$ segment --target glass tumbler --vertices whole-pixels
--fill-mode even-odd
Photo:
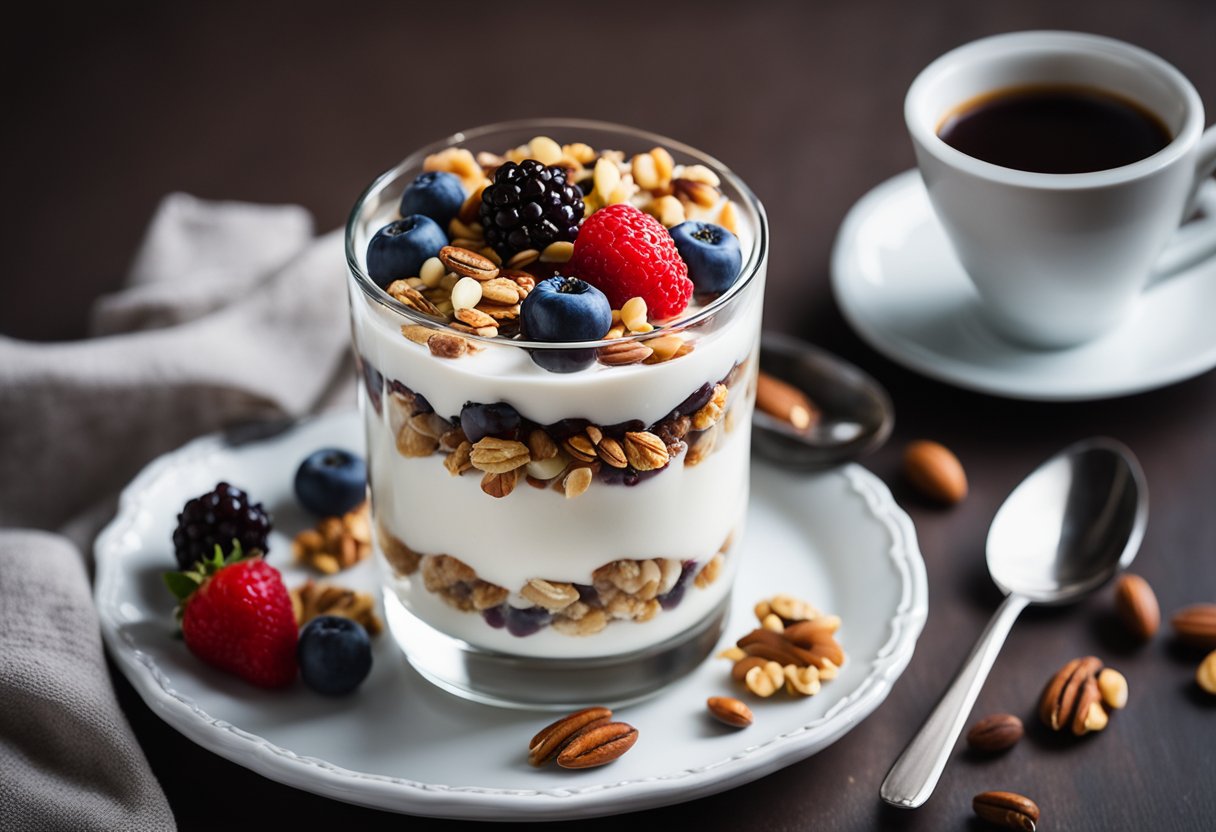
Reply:
[[[612,124],[574,120],[532,120],[473,128],[421,149],[376,179],[357,200],[345,231],[353,344],[360,372],[374,535],[389,630],[414,669],[440,687],[468,699],[505,706],[557,709],[636,702],[686,674],[706,658],[723,632],[748,503],[750,434],[767,255],[768,226],[761,203],[737,177],[711,157],[671,139]],[[424,170],[445,170],[460,177],[469,195],[463,216],[445,228],[451,244],[481,253],[524,292],[544,277],[566,272],[561,255],[526,250],[503,261],[478,236],[476,191],[504,158],[551,157],[558,151],[571,181],[581,187],[590,212],[606,201],[631,201],[670,224],[686,215],[732,226],[742,245],[742,270],[734,284],[714,297],[697,295],[682,316],[594,342],[555,343],[525,340],[506,322],[495,332],[453,321],[441,299],[436,307],[417,298],[437,298],[461,276],[428,266],[426,276],[385,288],[369,277],[366,252],[377,230],[398,218],[404,189]],[[611,195],[603,194],[594,161],[608,157],[619,179]]]

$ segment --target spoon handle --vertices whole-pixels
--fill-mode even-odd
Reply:
[[[892,767],[882,785],[880,795],[887,803],[903,808],[918,808],[928,799],[937,783],[958,737],[988,674],[1016,618],[1028,603],[1028,598],[1010,593],[1005,599],[992,618],[969,656],[935,709]]]

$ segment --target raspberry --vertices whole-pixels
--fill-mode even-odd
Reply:
[[[622,203],[608,206],[594,213],[585,220],[574,243],[574,251],[568,270],[598,288],[606,295],[614,309],[619,309],[630,298],[640,296],[645,300],[650,317],[657,320],[673,317],[686,309],[694,288],[685,263],[680,257],[670,234],[657,220],[629,204]]]

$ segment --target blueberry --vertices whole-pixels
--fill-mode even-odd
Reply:
[[[341,516],[364,501],[367,476],[366,465],[362,458],[348,451],[337,448],[323,448],[312,453],[298,466],[294,479],[294,489],[298,500],[308,511],[319,517]]]
[[[668,592],[656,597],[661,607],[666,610],[671,610],[678,606],[684,597],[688,585],[696,566],[696,561],[689,560],[683,562],[680,574],[672,588]]]
[[[494,607],[488,608],[482,611],[483,618],[488,625],[496,629],[500,629],[504,627],[506,623],[506,614],[504,610],[505,604]]]
[[[678,252],[687,265],[689,277],[693,282],[697,292],[718,293],[726,291],[738,278],[742,264],[742,256],[738,238],[732,233],[718,225],[697,221],[687,221],[669,229]]]
[[[460,415],[460,426],[469,442],[475,443],[486,436],[494,436],[500,438],[513,438],[518,430],[521,420],[520,414],[510,405],[503,402],[489,404],[465,403]]]
[[[552,615],[542,607],[537,606],[524,608],[512,607],[508,605],[506,615],[506,628],[513,636],[524,637],[535,633],[550,623]]]
[[[596,354],[595,348],[561,348],[557,349],[530,349],[530,355],[534,363],[552,373],[570,373],[580,371],[595,362]]]
[[[521,304],[522,325],[529,339],[544,342],[591,341],[601,339],[611,326],[611,307],[603,292],[580,279],[558,275],[539,282]],[[560,373],[574,372],[590,365],[595,359],[594,348],[574,349],[536,349],[531,352],[532,361],[551,372]]]
[[[367,267],[369,276],[381,287],[386,287],[394,280],[417,276],[423,263],[431,257],[437,256],[440,249],[448,243],[446,234],[436,222],[428,217],[414,214],[392,222],[378,230],[368,244],[367,255]]]
[[[602,338],[611,326],[611,307],[603,292],[580,279],[573,277],[556,276],[539,282],[523,301],[520,311],[529,339],[546,342],[593,341]]]
[[[682,402],[678,405],[673,412],[676,416],[693,414],[711,400],[715,385],[711,383],[707,382],[692,393]]]
[[[355,690],[364,680],[370,671],[372,660],[370,639],[364,627],[352,619],[339,616],[324,615],[310,620],[301,631],[297,648],[297,657],[303,681],[314,691],[327,695],[343,695]]]
[[[426,216],[438,223],[442,228],[446,228],[462,207],[465,200],[466,194],[460,179],[452,173],[434,171],[421,174],[404,191],[400,205],[401,216],[419,215]]]

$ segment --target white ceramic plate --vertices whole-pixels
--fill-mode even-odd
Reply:
[[[778,697],[755,703],[756,723],[742,732],[723,727],[706,716],[705,697],[733,692],[728,662],[710,657],[692,674],[647,701],[617,711],[640,731],[636,747],[611,765],[580,771],[532,768],[525,759],[528,740],[555,715],[472,704],[440,691],[415,674],[386,634],[376,640],[373,673],[353,696],[333,700],[315,695],[298,682],[286,691],[264,692],[201,664],[173,634],[172,601],[159,576],[173,564],[171,531],[184,500],[211,489],[221,478],[246,489],[274,513],[270,558],[292,587],[307,576],[290,564],[290,536],[309,523],[293,503],[291,479],[299,460],[322,445],[363,449],[361,422],[353,412],[309,421],[276,436],[233,446],[220,437],[205,437],[151,464],[124,492],[118,514],[96,542],[96,597],[106,644],[122,670],[156,714],[200,745],[274,780],[344,801],[412,814],[467,819],[551,820],[607,815],[680,802],[734,787],[806,757],[840,738],[878,706],[910,659],[926,615],[927,581],[913,526],[878,479],[857,465],[818,475],[792,474],[756,462],[740,578],[722,647],[754,626],[753,603],[780,592],[792,593],[844,618],[839,637],[848,654],[844,669],[813,698]],[[368,561],[341,576],[341,583],[372,589],[374,565]]]
[[[918,171],[909,170],[877,186],[849,211],[836,238],[831,265],[834,295],[845,317],[863,339],[888,358],[933,378],[965,388],[1018,399],[1056,401],[1099,399],[1141,392],[1190,378],[1216,366],[1216,328],[1211,321],[1211,310],[1216,303],[1216,256],[1149,288],[1131,318],[1099,340],[1064,350],[1032,350],[1013,344],[993,332],[980,317],[978,296],[934,215]],[[1216,185],[1207,185],[1201,192],[1209,226],[1216,221]],[[1183,231],[1193,237],[1213,231],[1196,225]]]

